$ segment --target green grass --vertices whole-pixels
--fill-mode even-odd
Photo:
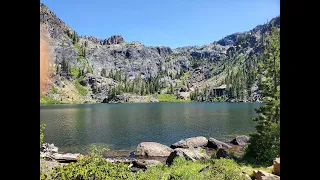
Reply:
[[[71,72],[74,77],[78,77],[79,73],[79,68],[77,66],[73,66],[71,70]]]
[[[74,46],[78,51],[79,54],[81,51],[81,46],[78,42],[74,44]]]
[[[58,93],[58,89],[54,86],[52,86],[52,92],[56,94]]]
[[[183,79],[186,80],[187,80],[188,76],[189,78],[190,72],[189,70],[187,73],[186,71],[183,75]]]
[[[252,176],[254,170],[263,170],[272,174],[272,167],[257,166],[249,164],[245,161],[237,159],[236,160],[220,158],[222,159],[217,159],[212,155],[212,159],[192,161],[181,157],[175,158],[173,164],[170,166],[164,164],[160,164],[153,167],[149,167],[146,171],[141,170],[135,173],[131,172],[127,164],[119,163],[112,163],[105,160],[101,154],[109,149],[106,148],[98,148],[93,144],[89,154],[79,159],[76,163],[72,162],[63,166],[57,167],[49,174],[43,174],[40,168],[42,179],[94,179],[112,179],[149,180],[157,180],[161,179],[165,180],[174,179],[182,179],[191,180],[195,179],[204,180],[210,179],[221,180],[246,180],[246,178],[242,172],[244,172],[250,176]],[[206,171],[198,172],[205,167],[209,167]]]
[[[63,104],[59,101],[55,100],[48,96],[43,95],[41,96],[40,97],[40,105],[53,104]]]
[[[185,100],[183,99],[176,99],[175,95],[173,94],[157,94],[153,95],[160,101],[158,102],[191,102],[190,99]]]
[[[75,80],[75,86],[78,91],[80,95],[84,96],[87,95],[87,89],[80,84],[79,79]]]
[[[228,159],[218,159],[202,161],[188,161],[181,157],[175,159],[173,165],[169,166],[162,164],[149,168],[145,171],[141,170],[136,173],[131,172],[127,165],[120,163],[111,163],[103,159],[103,157],[92,153],[91,154],[82,158],[75,163],[71,163],[57,168],[52,171],[50,175],[54,179],[126,179],[135,180],[133,179],[142,180],[156,180],[161,179],[165,180],[174,179],[184,179],[189,180],[198,179],[200,180],[205,179],[226,180],[224,179],[240,180],[244,180],[246,179],[242,173],[241,168],[235,161]],[[200,173],[199,171],[208,166],[212,167],[207,170]]]

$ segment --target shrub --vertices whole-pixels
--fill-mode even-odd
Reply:
[[[246,153],[244,158],[256,164],[270,165],[275,157],[279,157],[280,155],[280,124],[278,123],[271,123],[263,127],[263,130],[259,133],[252,134],[250,139],[249,142],[250,144],[246,150]]]
[[[81,85],[78,79],[76,80],[75,80],[74,84],[75,82],[75,86],[78,91],[80,95],[85,96],[87,95],[87,89]]]
[[[46,125],[44,124],[40,124],[40,149],[42,146],[44,137],[43,130],[44,130]]]
[[[259,71],[261,79],[258,84],[259,90],[261,90],[261,95],[265,98],[263,99],[266,104],[257,109],[258,117],[253,119],[255,121],[259,123],[256,127],[257,133],[250,135],[249,145],[245,157],[253,160],[258,164],[271,164],[273,159],[280,156],[280,30],[272,27],[272,33],[268,35],[265,41],[263,59],[263,63],[260,64],[260,71]]]
[[[54,86],[52,86],[52,92],[56,94],[58,93],[58,89]]]
[[[211,179],[222,180],[243,180],[247,178],[242,173],[240,166],[234,161],[235,160],[220,158],[222,159],[219,159],[213,160],[213,166],[211,169],[210,173],[210,177]]]
[[[152,180],[161,179],[191,179],[189,180],[197,179],[201,180],[202,179],[208,179],[223,180],[227,179],[234,180],[239,180],[246,179],[242,173],[240,166],[236,165],[238,164],[232,160],[226,159],[218,159],[207,161],[198,161],[194,162],[185,160],[185,158],[179,157],[174,160],[173,165],[169,167],[165,165],[161,165],[154,167],[150,168],[144,172],[140,170],[137,174],[136,179],[148,179]],[[207,171],[199,172],[199,171],[207,166],[211,166]]]
[[[101,154],[102,153],[95,150],[87,155],[81,158],[77,162],[73,162],[63,166],[59,167],[55,167],[51,173],[51,177],[54,179],[66,179],[70,180],[77,179],[126,179],[130,178],[133,174],[129,169],[128,165],[120,163],[112,163],[105,160]]]

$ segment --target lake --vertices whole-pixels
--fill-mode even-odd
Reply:
[[[256,116],[254,109],[260,107],[262,103],[208,103],[201,102],[197,103],[153,103],[131,104],[92,104],[70,105],[60,105],[40,106],[40,122],[46,124],[44,142],[53,143],[59,148],[59,151],[75,153],[77,152],[86,153],[91,145],[96,145],[99,147],[106,147],[115,150],[134,150],[137,145],[143,141],[155,141],[169,146],[179,140],[195,136],[213,137],[219,140],[229,140],[237,135],[255,132],[255,123],[251,119]]]

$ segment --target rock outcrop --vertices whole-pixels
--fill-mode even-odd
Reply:
[[[191,160],[193,161],[203,159],[207,159],[211,158],[204,152],[201,152],[199,148],[192,148],[186,149],[180,148],[176,148],[169,156],[166,161],[166,164],[171,165],[176,157],[183,157],[187,160]]]
[[[114,35],[109,38],[104,40],[103,45],[107,45],[118,44],[125,42],[123,37],[119,35]]]
[[[103,40],[92,36],[83,36],[79,35],[54,14],[46,5],[40,2],[40,22],[48,31],[50,35],[50,44],[52,48],[52,54],[54,58],[53,67],[56,71],[53,75],[51,84],[54,84],[58,91],[49,91],[46,95],[55,100],[67,103],[73,103],[75,101],[67,97],[78,89],[75,81],[81,81],[81,86],[86,87],[87,91],[85,93],[78,93],[76,103],[93,102],[102,102],[107,98],[109,92],[120,84],[124,84],[122,81],[126,78],[127,82],[133,82],[139,78],[145,82],[148,82],[157,80],[160,85],[158,91],[164,90],[169,88],[172,83],[175,86],[182,83],[188,84],[191,93],[196,89],[202,91],[207,87],[212,88],[218,86],[224,81],[228,69],[232,69],[239,66],[239,63],[234,63],[234,57],[236,53],[242,64],[249,66],[253,57],[261,54],[262,48],[260,40],[261,36],[271,31],[271,25],[280,28],[280,17],[273,18],[268,24],[260,25],[253,29],[247,32],[232,34],[218,41],[200,46],[188,46],[172,49],[166,46],[145,46],[138,42],[126,42],[122,36],[118,35],[112,35],[108,38]],[[258,91],[253,91],[251,98],[256,101],[262,100]],[[208,96],[203,95],[194,101],[212,101]],[[181,92],[184,99],[190,98],[190,93],[185,93],[187,89],[183,88]],[[120,78],[111,77],[105,77],[116,72],[120,73]],[[97,80],[90,84],[85,80],[92,76]],[[142,94],[136,90],[129,93],[138,94]],[[99,81],[103,76],[109,80]],[[68,64],[68,68],[62,67],[64,63]],[[70,90],[71,83],[75,88]],[[65,68],[67,72],[59,72]],[[249,99],[249,97],[244,97],[244,99]],[[246,92],[244,96],[248,96]]]
[[[193,137],[182,140],[179,141],[171,145],[170,147],[174,149],[175,148],[192,148],[203,147],[207,145],[208,143],[208,139],[202,136],[197,136],[199,137]]]
[[[167,146],[156,142],[141,142],[137,147],[135,153],[133,153],[137,156],[155,157],[164,157],[169,156],[172,151],[173,153],[173,150]]]

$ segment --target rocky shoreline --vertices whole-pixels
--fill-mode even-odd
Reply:
[[[105,160],[114,163],[123,163],[128,165],[132,172],[136,172],[140,170],[144,170],[150,167],[162,164],[166,164],[170,166],[175,158],[180,157],[193,161],[207,159],[211,159],[210,155],[219,158],[232,158],[232,153],[243,153],[244,147],[248,143],[249,137],[244,135],[235,137],[231,142],[223,142],[211,137],[207,139],[206,137],[200,136],[183,139],[169,146],[164,145],[156,142],[140,142],[133,153],[135,157],[123,157],[105,158]],[[57,166],[60,166],[68,163],[75,162],[84,155],[78,153],[68,153],[62,154],[58,153],[58,148],[52,144],[44,143],[42,148],[40,151],[40,168],[46,168],[45,172]],[[251,178],[248,174],[248,179],[280,179],[280,158],[275,158],[273,168],[274,175],[260,170],[255,170]],[[200,172],[210,168],[211,167],[207,167],[200,170]]]

